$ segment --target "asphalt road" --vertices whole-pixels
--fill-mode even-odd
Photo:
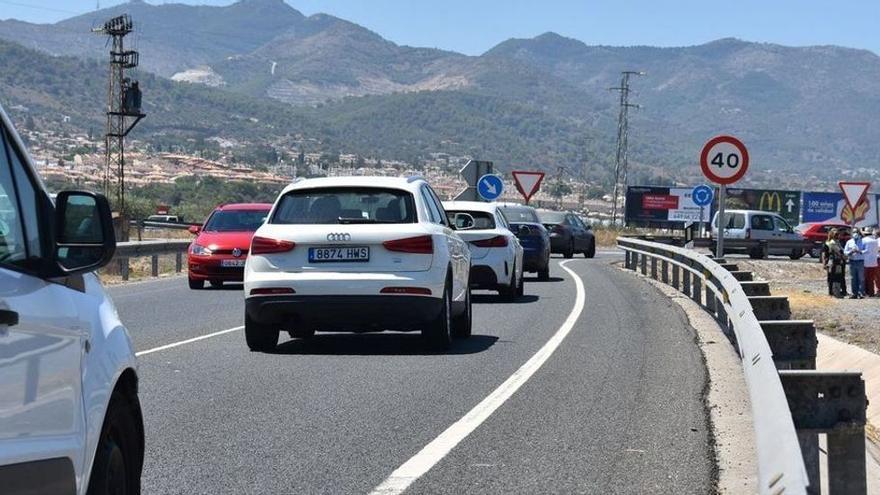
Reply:
[[[575,306],[576,283],[555,258],[549,282],[528,281],[520,302],[504,304],[489,292],[474,294],[474,335],[443,354],[424,354],[418,334],[320,334],[310,341],[286,341],[276,354],[248,353],[240,327],[243,323],[243,294],[239,289],[190,291],[182,277],[110,288],[111,293],[140,353],[141,395],[148,443],[142,484],[144,494],[297,493],[367,493],[500,386],[557,333]],[[565,264],[583,280],[586,304],[567,337],[521,388],[408,488],[407,493],[710,493],[714,470],[703,393],[707,373],[682,312],[646,283],[609,265],[618,254],[603,253],[596,260],[574,259]],[[160,347],[225,330],[231,331],[169,348]]]

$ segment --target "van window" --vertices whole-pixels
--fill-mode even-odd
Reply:
[[[743,214],[739,213],[725,213],[726,221],[725,229],[741,229],[745,228],[745,218]],[[715,223],[717,229],[718,216],[716,216]]]
[[[791,228],[789,224],[781,217],[774,217],[775,227],[777,231],[784,232],[788,232]]]
[[[756,230],[773,231],[774,229],[773,218],[769,216],[765,215],[756,215],[751,218],[751,229]]]

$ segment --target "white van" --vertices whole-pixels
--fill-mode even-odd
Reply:
[[[0,197],[6,197],[6,207],[0,208],[0,492],[7,494],[139,494],[144,450],[143,424],[138,396],[136,360],[127,330],[121,323],[114,306],[93,271],[109,262],[116,247],[109,204],[103,195],[79,191],[60,192],[53,204],[2,107],[0,107]]]
[[[803,241],[804,237],[799,233],[782,217],[773,213],[756,210],[725,210],[726,219],[724,233],[725,239],[743,239],[777,241],[783,240],[792,241]],[[788,256],[793,259],[798,259],[804,256],[806,252],[804,248],[776,247],[770,242],[768,254],[773,255]],[[763,254],[757,249],[731,249],[725,248],[725,253],[734,253],[738,251],[748,254],[754,258],[760,258]],[[718,228],[718,213],[716,213],[712,222],[712,238],[717,240]]]

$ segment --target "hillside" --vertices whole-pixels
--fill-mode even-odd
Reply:
[[[142,69],[162,77],[142,75],[149,83],[145,101],[161,110],[170,98],[180,105],[145,126],[181,128],[191,132],[254,135],[254,125],[215,127],[226,111],[239,116],[260,113],[260,122],[291,119],[293,128],[308,130],[312,139],[338,150],[375,150],[395,159],[446,151],[450,142],[458,153],[490,153],[498,162],[529,163],[549,169],[558,165],[573,166],[585,138],[592,138],[589,159],[599,177],[607,173],[616,135],[617,95],[607,88],[618,85],[621,69],[645,70],[648,75],[632,79],[632,100],[642,108],[631,112],[630,157],[637,174],[686,177],[701,145],[710,136],[720,132],[737,134],[750,146],[756,173],[781,171],[821,182],[837,169],[878,168],[880,121],[874,117],[880,109],[880,57],[868,51],[837,47],[792,47],[725,39],[697,46],[668,48],[591,46],[550,32],[530,39],[510,39],[477,57],[437,49],[400,46],[359,25],[325,14],[305,16],[282,0],[245,0],[223,7],[148,4],[136,1],[45,26],[0,20],[0,38],[12,39],[50,54],[67,54],[91,60],[105,57],[104,41],[87,30],[100,21],[127,11],[135,18],[139,34],[132,39],[141,51]],[[55,86],[35,91],[7,79],[6,93],[28,101],[65,99]],[[103,70],[83,75],[90,83],[83,90],[99,99]],[[209,91],[201,85],[167,85],[170,78],[207,83],[224,91]],[[219,102],[213,109],[200,109],[199,97]],[[267,139],[282,133],[262,130]]]

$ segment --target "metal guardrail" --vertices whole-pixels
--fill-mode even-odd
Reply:
[[[664,282],[668,282],[667,267],[673,267],[673,285],[677,287],[681,281],[688,291],[693,290],[693,298],[702,299],[701,284],[706,286],[707,305],[713,308],[726,330],[732,330],[742,363],[752,408],[759,468],[759,489],[761,494],[806,494],[809,481],[797,434],[781,379],[773,360],[773,355],[747,295],[731,273],[707,256],[685,248],[635,239],[620,238],[617,245],[626,251],[626,268],[636,270],[640,259],[643,273],[647,273],[647,260],[651,258],[651,273],[656,279],[658,258],[663,264]],[[709,296],[714,300],[709,305]]]
[[[865,438],[867,400],[861,371],[815,371],[817,345],[815,324],[808,320],[792,320],[788,297],[771,295],[768,281],[754,281],[752,272],[740,271],[736,263],[727,263],[681,247],[642,239],[620,238],[617,243],[626,253],[626,267],[680,289],[714,316],[739,353],[752,405],[759,471],[759,491],[763,494],[801,494],[818,495],[821,487],[819,433],[827,436],[828,484],[830,494],[863,495],[867,493]]]
[[[175,254],[175,272],[180,273],[183,268],[183,257],[192,241],[188,240],[149,240],[141,241],[118,242],[114,258],[118,264],[118,269],[123,280],[129,280],[129,258],[146,257],[151,257],[151,275],[156,278],[159,274],[159,255]]]

